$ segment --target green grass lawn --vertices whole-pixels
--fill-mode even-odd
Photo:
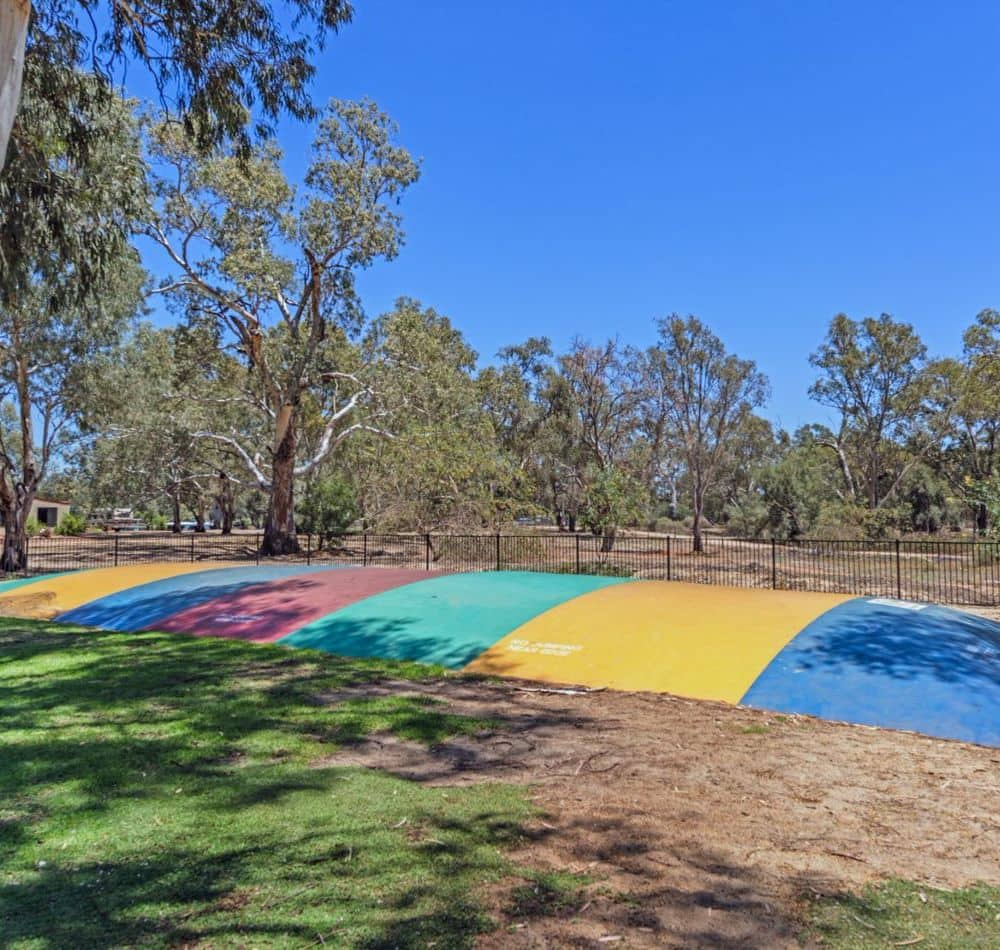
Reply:
[[[983,886],[947,891],[902,881],[891,881],[867,887],[860,895],[848,895],[820,902],[813,908],[812,919],[814,935],[823,945],[840,950],[863,950],[898,947],[933,948],[937,950],[994,950],[1000,946],[1000,888]]]
[[[462,946],[490,923],[474,899],[477,888],[509,870],[502,850],[516,839],[528,809],[521,790],[493,784],[464,789],[432,789],[369,770],[313,766],[339,744],[380,729],[425,742],[484,727],[483,722],[443,714],[430,700],[383,698],[325,705],[315,699],[322,691],[386,677],[418,679],[444,672],[416,664],[348,660],[302,651],[168,635],[100,633],[39,623],[0,620],[0,945],[19,947],[207,944],[290,946]]]

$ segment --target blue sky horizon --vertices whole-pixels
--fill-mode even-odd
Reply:
[[[983,308],[1000,305],[995,269],[1000,247],[993,221],[1000,207],[996,178],[999,9],[988,4],[734,3],[706,5],[590,0],[486,4],[357,0],[354,21],[329,40],[312,87],[314,99],[371,97],[400,124],[400,142],[423,159],[422,178],[400,205],[408,238],[397,261],[365,271],[359,282],[366,310],[374,316],[408,295],[449,316],[486,362],[504,345],[544,334],[561,350],[576,336],[599,340],[611,335],[641,347],[654,341],[654,318],[673,312],[698,314],[738,355],[754,359],[771,380],[772,398],[764,414],[788,430],[827,416],[806,394],[814,374],[807,360],[838,311],[857,317],[887,312],[914,325],[933,354],[958,354],[962,332]],[[290,177],[301,177],[313,129],[282,120],[278,134]]]

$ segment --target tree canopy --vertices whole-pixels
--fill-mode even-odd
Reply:
[[[266,423],[267,441],[249,444],[235,428],[209,424],[197,436],[217,441],[237,454],[259,488],[269,494],[269,509],[264,545],[270,554],[297,550],[293,496],[295,479],[309,476],[343,441],[362,431],[383,430],[374,408],[373,371],[365,353],[350,344],[364,322],[355,286],[356,273],[378,259],[393,259],[402,241],[401,219],[393,206],[419,175],[418,165],[395,140],[396,125],[370,101],[348,102],[333,100],[319,124],[303,185],[288,183],[280,167],[280,152],[271,142],[254,148],[248,159],[226,151],[207,156],[174,124],[162,121],[151,128],[148,137],[154,176],[155,213],[145,232],[167,253],[175,272],[157,290],[174,298],[189,325],[212,326],[221,345],[231,346],[248,369],[247,388]],[[307,456],[302,454],[307,423],[320,431]]]
[[[352,8],[348,0],[291,0],[279,5],[261,0],[99,0],[37,0],[0,3],[0,168],[6,146],[6,136],[16,112],[22,62],[35,69],[43,65],[85,69],[110,92],[132,67],[146,70],[152,79],[162,106],[175,114],[204,150],[231,139],[246,147],[253,137],[262,138],[272,134],[275,120],[284,112],[298,119],[312,119],[316,114],[308,85],[315,71],[314,58],[323,48],[326,35],[351,21]],[[66,110],[58,88],[50,88],[47,98],[54,113]]]
[[[136,252],[123,232],[121,217],[144,204],[144,180],[136,132],[128,105],[115,97],[93,97],[89,76],[67,76],[67,88],[81,93],[70,104],[77,123],[86,127],[92,143],[84,154],[65,146],[63,117],[49,113],[33,99],[33,84],[27,85],[25,119],[29,120],[33,147],[22,148],[22,135],[3,174],[4,194],[12,198],[0,219],[0,246],[5,254],[0,285],[0,402],[6,419],[0,435],[0,502],[6,526],[2,570],[21,570],[26,562],[25,524],[31,504],[52,463],[80,433],[81,417],[100,388],[93,372],[107,352],[114,348],[140,301],[144,275]],[[59,215],[31,202],[33,182],[47,190],[49,179],[58,179]]]

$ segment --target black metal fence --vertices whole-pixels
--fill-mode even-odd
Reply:
[[[1000,544],[994,542],[921,540],[857,541],[803,540],[784,542],[705,537],[702,552],[695,552],[692,537],[620,535],[609,551],[603,538],[582,534],[516,534],[486,535],[365,533],[346,535],[320,547],[315,536],[301,535],[302,552],[269,561],[407,567],[431,571],[528,570],[621,576],[746,587],[832,592],[966,605],[1000,606]],[[28,570],[31,574],[88,568],[171,561],[260,563],[260,534],[174,534],[146,533],[36,538],[30,540]]]

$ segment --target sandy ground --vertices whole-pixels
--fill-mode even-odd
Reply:
[[[803,897],[832,894],[882,878],[901,877],[940,887],[1000,881],[1000,750],[917,735],[774,714],[663,695],[596,692],[567,695],[512,681],[501,683],[456,679],[433,684],[387,683],[375,689],[394,694],[428,693],[445,700],[454,712],[500,720],[497,729],[477,737],[451,740],[431,749],[381,735],[337,753],[332,762],[381,768],[409,779],[441,786],[497,781],[525,784],[542,814],[513,858],[524,867],[573,871],[590,877],[575,907],[553,908],[540,893],[537,908],[523,898],[525,881],[507,881],[488,897],[502,926],[482,943],[488,947],[618,946],[751,947],[796,946]],[[323,696],[326,703],[373,693],[370,687]]]

